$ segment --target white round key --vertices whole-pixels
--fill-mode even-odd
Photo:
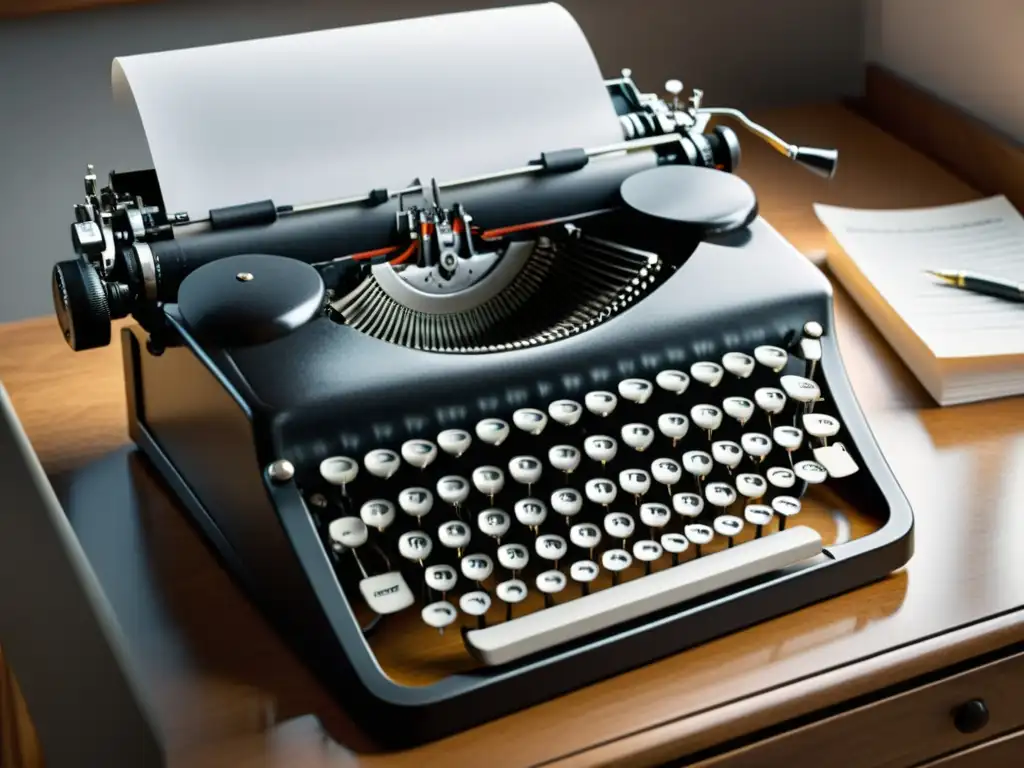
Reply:
[[[713,528],[718,534],[728,538],[734,537],[740,533],[744,526],[743,520],[737,516],[725,514],[717,517],[713,522]]]
[[[785,367],[788,361],[788,353],[784,350],[776,346],[768,345],[761,345],[754,349],[754,358],[760,363],[777,373]]]
[[[383,532],[390,524],[394,522],[396,515],[396,510],[394,504],[387,500],[378,499],[368,501],[361,505],[360,512],[360,519],[369,527],[375,528],[379,531]]]
[[[733,470],[742,460],[744,456],[742,448],[733,441],[714,441],[711,447],[712,456],[715,461]]]
[[[609,480],[601,478],[590,479],[586,482],[584,491],[587,498],[593,503],[605,506],[612,503],[617,496],[617,489],[615,484]]]
[[[696,518],[703,512],[705,504],[703,499],[699,494],[689,492],[674,494],[672,498],[673,507],[676,513],[688,518]]]
[[[689,419],[684,415],[676,413],[664,413],[659,416],[657,424],[659,430],[664,436],[674,440],[679,440],[686,436],[689,426]]]
[[[688,374],[679,370],[670,369],[659,372],[656,377],[656,383],[662,389],[668,392],[679,395],[685,393],[690,383],[690,378]]]
[[[443,476],[437,483],[436,488],[438,497],[446,503],[454,506],[458,506],[468,498],[470,490],[470,485],[463,477],[454,475]]]
[[[522,581],[518,579],[510,579],[497,585],[495,590],[499,599],[508,604],[516,604],[522,601],[526,598],[528,592],[526,584]]]
[[[795,474],[791,469],[782,467],[772,467],[766,471],[766,477],[769,483],[776,488],[785,489],[791,488],[795,485],[796,478]]]
[[[736,491],[729,484],[722,482],[713,482],[706,485],[705,490],[705,499],[712,505],[721,508],[726,508],[736,501],[737,497]]]
[[[696,545],[705,545],[711,542],[714,536],[714,532],[711,527],[703,524],[691,524],[684,527],[684,534],[689,541]]]
[[[506,544],[498,548],[497,553],[498,562],[504,569],[512,571],[518,571],[525,567],[529,561],[529,552],[525,547],[519,544]]]
[[[712,387],[717,386],[721,381],[724,374],[724,370],[722,366],[712,362],[702,361],[694,363],[690,369],[691,376],[697,381]]]
[[[723,418],[723,412],[716,406],[708,404],[698,404],[691,409],[690,416],[696,426],[701,429],[711,431],[718,429],[721,425]]]
[[[789,517],[798,514],[801,510],[802,506],[800,501],[794,497],[790,496],[779,496],[772,500],[771,505],[772,509],[777,513],[785,517]]]
[[[437,437],[437,444],[441,450],[448,454],[459,458],[470,446],[472,442],[472,437],[467,431],[459,429],[448,429],[439,433]]]
[[[661,545],[655,541],[647,540],[638,540],[633,544],[632,551],[633,555],[637,560],[647,563],[653,562],[659,559],[664,551]]]
[[[509,461],[509,473],[516,482],[526,485],[531,485],[538,482],[542,476],[543,468],[543,464],[538,458],[531,456],[517,456]]]
[[[352,516],[347,516],[332,521],[328,527],[328,534],[333,544],[339,547],[354,549],[366,543],[368,536],[368,531],[364,522],[359,518]]]
[[[614,393],[607,391],[594,391],[586,394],[584,400],[584,404],[588,411],[598,416],[606,417],[614,411],[618,402],[618,398]]]
[[[753,358],[745,353],[737,352],[727,352],[722,359],[722,363],[725,370],[737,377],[743,379],[748,378],[754,370],[755,362]]]
[[[641,523],[649,528],[663,528],[671,519],[671,512],[666,505],[659,503],[645,503],[641,505],[639,515]]]
[[[704,451],[688,451],[682,455],[682,466],[686,472],[695,477],[702,478],[707,476],[712,471],[713,465],[712,457]]]
[[[652,462],[651,467],[651,473],[655,481],[666,486],[671,486],[677,484],[681,479],[683,470],[681,465],[673,459],[661,458]]]
[[[472,476],[472,481],[475,488],[481,493],[485,495],[492,496],[500,493],[504,486],[505,479],[504,474],[500,468],[493,466],[484,466],[474,469]]]
[[[631,378],[620,382],[618,386],[618,393],[622,398],[638,404],[642,404],[646,403],[653,393],[653,385],[645,379]]]
[[[422,619],[427,625],[437,629],[442,629],[452,624],[457,617],[457,610],[448,601],[438,601],[428,605],[422,609],[421,614]]]
[[[509,530],[511,526],[511,518],[508,513],[500,509],[492,508],[480,512],[477,519],[478,528],[483,534],[497,539],[505,535]]]
[[[815,437],[822,438],[830,438],[836,435],[840,428],[840,422],[835,418],[829,415],[812,413],[802,415],[802,422],[807,433]]]
[[[605,516],[604,521],[604,528],[606,533],[611,537],[615,539],[624,539],[629,537],[635,532],[635,523],[633,519],[630,515],[619,512],[614,512]]]
[[[548,418],[546,414],[538,409],[530,408],[522,408],[516,410],[513,414],[513,424],[522,431],[532,435],[538,435],[542,433],[548,422]]]
[[[645,424],[631,423],[622,427],[621,432],[621,436],[624,443],[628,446],[640,452],[644,451],[652,444],[655,434],[653,429]]]
[[[735,477],[737,492],[744,497],[752,499],[761,498],[767,490],[767,483],[763,477],[754,473],[741,473]]]
[[[570,529],[570,542],[579,548],[589,550],[599,545],[602,539],[602,534],[600,529],[596,525],[589,523],[574,524]]]
[[[809,321],[803,325],[803,333],[810,338],[817,339],[821,338],[824,332],[823,326],[818,321]]]
[[[476,435],[483,442],[495,446],[500,446],[508,436],[510,432],[509,424],[503,420],[495,418],[488,418],[479,421],[475,427]]]
[[[428,587],[442,593],[450,591],[454,588],[457,582],[457,575],[455,569],[446,564],[436,564],[427,567],[424,572],[425,581]]]
[[[467,524],[457,521],[452,521],[441,525],[438,529],[438,539],[443,546],[453,549],[460,549],[468,545],[471,537],[471,530]]]
[[[438,448],[433,442],[421,439],[406,440],[401,447],[401,453],[406,462],[412,466],[421,469],[425,468],[431,464],[436,458],[438,454]]]
[[[536,538],[535,546],[535,550],[538,556],[547,561],[557,561],[563,558],[567,552],[568,546],[564,538],[556,534],[544,534]]]
[[[402,534],[399,538],[398,546],[400,555],[409,560],[416,562],[421,562],[429,557],[433,548],[433,543],[429,535],[421,531],[410,531]]]
[[[769,414],[776,414],[781,412],[785,407],[787,400],[785,393],[776,388],[766,387],[762,387],[755,391],[754,399],[756,404],[764,411]]]
[[[576,515],[581,511],[583,504],[583,496],[576,490],[572,488],[560,488],[551,493],[550,503],[552,508],[556,513],[568,518]]]
[[[586,584],[595,580],[599,574],[600,570],[597,564],[588,560],[582,560],[573,563],[570,567],[570,578],[574,581],[582,584]]]
[[[394,475],[400,467],[400,460],[398,454],[391,450],[387,449],[376,449],[367,453],[364,459],[364,465],[370,474],[383,479],[387,479]]]
[[[780,378],[780,382],[785,393],[792,399],[802,403],[806,403],[815,401],[819,399],[821,395],[820,387],[812,380],[800,376],[792,375],[785,375]]]
[[[771,451],[772,442],[767,436],[761,433],[746,433],[741,436],[741,446],[746,454],[756,458],[760,458],[768,455]]]
[[[742,426],[753,416],[754,410],[754,403],[746,397],[732,396],[723,399],[723,409],[726,414],[737,421]]]
[[[515,501],[514,512],[516,518],[522,525],[533,528],[543,524],[547,517],[547,508],[545,504],[538,499],[532,498],[526,498]]]
[[[633,560],[631,554],[622,549],[611,549],[605,551],[602,555],[602,564],[605,569],[614,573],[620,572],[626,569],[631,565]]]
[[[773,431],[773,437],[776,444],[788,451],[797,450],[803,442],[803,431],[798,428],[786,425],[775,427]]]
[[[489,594],[485,591],[477,590],[462,595],[459,600],[459,607],[463,613],[472,616],[481,616],[487,613],[491,606],[492,602]]]
[[[346,456],[334,456],[324,459],[319,466],[319,471],[324,480],[332,485],[343,486],[354,481],[358,475],[359,465],[354,459]]]
[[[661,535],[660,542],[666,552],[677,555],[685,551],[690,544],[684,535],[677,533],[669,533]]]
[[[549,415],[554,421],[567,426],[571,426],[577,423],[581,417],[583,412],[582,406],[577,402],[572,400],[562,399],[550,403],[548,410]]]
[[[651,484],[651,476],[646,470],[640,469],[628,469],[620,472],[618,480],[619,486],[625,493],[636,496],[641,496],[645,494],[649,491]]]
[[[773,512],[770,506],[762,504],[748,504],[744,510],[744,517],[749,524],[757,526],[763,526],[769,524],[773,517]]]
[[[407,514],[418,519],[429,513],[432,508],[434,499],[433,494],[428,489],[420,487],[405,488],[398,494],[398,503],[400,508]]]
[[[579,465],[581,458],[580,452],[577,448],[567,445],[556,445],[549,450],[548,458],[551,465],[556,469],[568,473],[574,471]]]
[[[478,583],[483,581],[490,577],[494,570],[494,564],[490,556],[483,554],[472,554],[463,557],[460,564],[461,571],[463,575],[467,580]]]
[[[828,476],[827,470],[819,462],[808,460],[796,462],[794,469],[796,476],[810,484],[816,484],[824,482]]]
[[[556,594],[562,592],[567,585],[567,578],[563,573],[557,570],[549,570],[539,574],[536,578],[536,585],[538,590],[544,594]]]
[[[614,438],[604,435],[592,435],[585,438],[583,446],[585,453],[590,459],[604,463],[612,460],[616,457],[618,443]]]

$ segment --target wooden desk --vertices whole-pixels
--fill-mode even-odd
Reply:
[[[936,408],[841,290],[835,297],[840,348],[867,418],[916,512],[916,553],[908,568],[883,582],[808,608],[420,749],[389,755],[368,753],[342,712],[238,592],[138,459],[127,453],[120,353],[115,348],[74,355],[65,347],[51,317],[0,328],[0,372],[36,450],[54,476],[86,462],[128,462],[147,503],[139,528],[143,555],[110,600],[131,619],[124,627],[181,765],[340,766],[521,765],[646,765],[738,747],[737,739],[751,738],[771,749],[771,728],[786,730],[873,700],[890,698],[889,687],[935,674],[1024,640],[1024,514],[1024,397],[944,410]],[[825,248],[825,231],[811,212],[812,201],[879,207],[940,204],[970,199],[978,194],[947,172],[841,106],[820,106],[759,115],[774,130],[801,143],[839,146],[842,164],[833,183],[819,181],[752,140],[746,140],[742,173],[760,193],[763,215],[804,252]],[[993,712],[989,729],[966,738],[947,725],[933,746],[947,753],[1024,721],[1024,705]],[[902,757],[887,764],[908,765],[931,757],[922,741],[899,735],[906,711],[898,710],[865,738],[889,736],[901,743]],[[946,687],[928,696],[947,718]],[[1014,754],[1021,744],[1005,740],[1003,754]],[[832,754],[829,765],[840,765],[842,752]],[[956,695],[975,689],[965,682]]]

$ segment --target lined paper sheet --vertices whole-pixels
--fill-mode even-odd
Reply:
[[[111,65],[115,97],[135,101],[168,209],[204,218],[209,209],[271,198],[279,205],[309,204],[409,185],[415,177],[447,181],[526,165],[546,151],[597,147],[622,141],[622,130],[593,53],[580,27],[565,9],[554,3],[472,11],[118,58]]]
[[[886,301],[937,358],[965,358],[1024,354],[1024,304],[971,293],[944,284],[925,270],[965,270],[1024,283],[1024,219],[1004,196],[941,207],[892,211],[852,209],[816,204],[814,211],[852,261]]]

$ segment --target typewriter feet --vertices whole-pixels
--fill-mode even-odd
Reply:
[[[673,229],[692,232],[701,238],[727,234],[747,227],[758,216],[758,203],[753,189],[742,179],[732,174],[703,167],[683,165],[664,165],[637,173],[625,180],[620,187],[620,194],[624,203],[650,229],[670,235]]]

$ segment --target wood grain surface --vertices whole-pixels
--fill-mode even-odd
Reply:
[[[355,732],[344,714],[237,590],[138,456],[127,450],[125,404],[118,349],[73,354],[65,347],[52,317],[0,328],[0,375],[44,464],[55,476],[87,462],[128,467],[145,502],[136,536],[135,573],[99,574],[119,586],[108,597],[125,620],[125,631],[180,765],[196,768],[227,765],[292,766],[567,765],[657,764],[1024,639],[1024,559],[1018,554],[1024,526],[1018,503],[1024,492],[1024,397],[945,409],[937,408],[842,292],[835,297],[839,346],[867,419],[916,513],[916,555],[905,570],[884,581],[738,633],[419,749],[389,754],[377,752]],[[805,253],[826,248],[826,233],[810,209],[813,201],[868,207],[934,205],[976,198],[977,192],[934,163],[841,106],[825,105],[756,115],[789,141],[839,147],[840,171],[830,184],[806,173],[745,135],[742,173],[757,189],[764,217]]]

